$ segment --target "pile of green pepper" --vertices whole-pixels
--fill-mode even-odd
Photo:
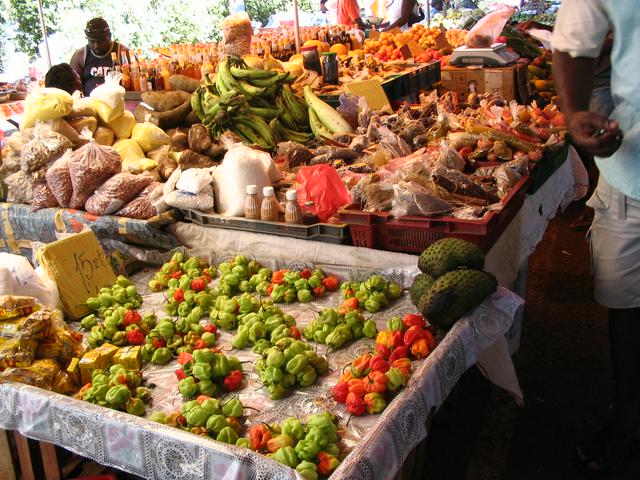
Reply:
[[[344,282],[340,287],[343,299],[356,298],[360,307],[371,313],[376,313],[389,305],[390,301],[399,298],[402,293],[402,289],[399,285],[387,281],[380,275],[372,275],[362,283],[354,282]]]
[[[218,400],[203,395],[194,400],[184,402],[180,411],[168,415],[162,412],[153,412],[148,419],[156,422],[186,430],[192,433],[213,438],[224,443],[245,446],[245,442],[240,441],[244,440],[248,445],[248,439],[240,439],[238,436],[243,427],[244,408],[239,398],[235,397],[223,404]]]
[[[178,390],[185,399],[190,399],[198,395],[214,396],[225,387],[229,385],[228,377],[233,378],[238,377],[242,380],[242,367],[238,358],[234,356],[227,356],[222,353],[218,353],[207,348],[194,350],[192,354],[182,353],[178,360],[181,365],[180,373],[176,372],[179,379]],[[229,390],[236,390],[239,385],[234,382],[233,388],[225,388]]]
[[[273,347],[265,349],[262,353],[262,357],[256,361],[255,366],[261,381],[267,388],[270,398],[274,400],[282,398],[297,384],[302,387],[307,387],[315,383],[317,376],[326,373],[328,369],[328,362],[326,357],[318,355],[307,343],[288,337],[283,337],[276,341]]]
[[[191,257],[185,260],[184,255],[180,252],[175,252],[170,261],[163,264],[161,268],[148,283],[148,286],[151,291],[158,292],[176,285],[172,280],[182,280],[186,278],[193,280],[203,277],[203,276],[211,278],[215,277],[216,273],[215,267],[211,266],[204,260],[198,257]]]
[[[310,415],[304,425],[298,418],[292,417],[286,419],[280,424],[257,424],[252,426],[249,431],[249,448],[264,454],[268,457],[294,469],[306,480],[317,480],[318,475],[329,476],[340,463],[337,458],[340,452],[338,445],[337,424],[336,418],[330,412],[325,411],[319,414]]]
[[[239,314],[240,322],[237,333],[232,340],[232,344],[234,348],[241,349],[248,345],[253,345],[253,352],[259,354],[282,338],[290,337],[298,333],[295,319],[290,315],[285,313],[278,307],[268,302],[263,302],[258,310],[243,314]],[[242,312],[241,308],[238,313]]]
[[[334,349],[337,349],[347,342],[353,339],[357,340],[365,336],[373,339],[377,334],[377,328],[375,323],[372,319],[365,320],[361,312],[357,310],[352,310],[342,314],[335,309],[331,308],[326,308],[320,311],[320,316],[301,331],[306,339],[326,344]]]
[[[80,399],[103,406],[118,410],[125,411],[133,415],[142,416],[145,411],[145,403],[151,399],[151,389],[141,386],[142,376],[140,371],[127,370],[123,365],[115,364],[105,371],[98,369],[92,373],[92,381],[84,386],[76,396]]]
[[[219,282],[215,288],[218,294],[230,296],[241,293],[247,293],[256,291],[258,285],[263,282],[267,282],[271,275],[271,270],[267,268],[263,268],[257,261],[249,259],[242,255],[236,255],[231,261],[218,264],[218,270],[221,274]]]
[[[210,311],[210,318],[215,325],[225,330],[233,330],[237,328],[239,322],[246,315],[258,312],[262,305],[259,299],[248,293],[244,293],[240,295],[232,297],[225,295],[221,295],[217,297]]]

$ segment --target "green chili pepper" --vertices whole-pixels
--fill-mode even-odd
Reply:
[[[277,400],[282,398],[288,393],[286,388],[283,384],[278,383],[274,384],[271,384],[266,387],[268,391],[270,399]]]
[[[183,379],[178,382],[178,387],[179,391],[183,397],[188,398],[194,397],[197,391],[197,386],[194,377],[189,376]]]
[[[225,355],[221,354],[214,353],[214,355],[210,363],[211,367],[211,372],[214,377],[225,377],[229,372],[228,365],[228,361]]]
[[[268,349],[271,345],[270,341],[265,339],[259,339],[254,345],[252,349],[253,352],[258,354],[262,354],[264,350]]]
[[[218,390],[218,385],[211,380],[205,379],[206,380],[201,380],[196,384],[197,388],[199,394],[208,396],[212,396],[216,394]]]
[[[236,446],[245,448],[249,449],[251,448],[251,444],[249,439],[245,437],[240,437],[236,442]]]
[[[131,393],[129,389],[126,385],[117,385],[110,388],[106,394],[105,399],[111,406],[115,408],[123,406],[131,397]]]
[[[304,460],[296,466],[296,470],[304,480],[318,480],[317,468],[316,464],[309,461]]]
[[[296,375],[304,369],[308,365],[308,361],[307,357],[303,354],[296,354],[292,359],[287,362],[286,367],[286,371],[294,375]]]
[[[295,468],[298,464],[300,462],[294,448],[290,446],[286,446],[279,449],[270,457],[279,462],[292,468]]]
[[[309,364],[301,371],[296,375],[296,379],[300,385],[300,386],[305,387],[311,386],[316,381],[317,375],[315,369]]]
[[[185,418],[188,424],[194,426],[198,427],[202,427],[206,425],[208,420],[210,416],[209,412],[205,410],[199,406],[194,406],[185,414]]]
[[[297,453],[298,457],[311,462],[315,459],[316,454],[320,451],[320,446],[314,442],[306,439],[299,440],[295,447],[295,452]]]
[[[285,358],[284,353],[280,350],[275,348],[271,348],[267,356],[266,361],[268,366],[272,366],[278,368],[284,367],[285,363]]]
[[[265,384],[272,384],[281,383],[282,379],[283,379],[284,373],[281,369],[273,366],[268,366],[262,375],[262,379]]]
[[[226,419],[223,415],[217,414],[212,414],[206,422],[206,428],[212,433],[217,434],[224,428],[228,427],[229,425]]]
[[[297,298],[299,302],[303,303],[307,303],[313,300],[313,295],[310,290],[306,289],[302,289],[304,290],[298,290],[297,293]]]
[[[305,439],[310,441],[314,443],[319,446],[321,451],[328,443],[324,431],[314,425],[313,427],[308,428],[307,432],[305,436]]]
[[[139,398],[132,398],[126,402],[126,409],[127,413],[138,416],[142,416],[145,411],[145,407],[143,401]]]
[[[239,399],[236,397],[226,403],[222,407],[222,412],[225,417],[241,417],[244,415],[244,411],[243,406]]]
[[[304,438],[305,434],[304,428],[301,421],[297,418],[289,417],[281,424],[282,433],[287,435],[294,439],[296,442]]]
[[[161,347],[154,352],[151,359],[151,363],[157,365],[161,365],[167,363],[171,358],[172,354],[169,349],[165,347]]]
[[[209,349],[198,349],[193,352],[193,359],[197,364],[202,363],[208,364],[214,359],[215,353]]]
[[[218,414],[221,410],[220,409],[220,404],[219,400],[212,398],[210,398],[203,401],[200,406],[205,410],[209,412],[212,415]]]
[[[201,380],[207,380],[212,378],[212,370],[211,366],[207,363],[196,363],[192,369],[192,374],[196,379]]]
[[[370,319],[364,323],[363,330],[364,335],[369,338],[374,338],[376,337],[378,332],[377,327],[375,321],[374,321]]]

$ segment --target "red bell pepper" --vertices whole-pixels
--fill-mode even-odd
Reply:
[[[400,346],[404,345],[403,334],[404,333],[398,330],[392,333],[392,343],[391,348],[396,348]]]
[[[321,450],[316,456],[318,463],[317,472],[321,475],[328,476],[337,468],[340,463],[338,459],[334,456]]]
[[[199,292],[205,289],[207,285],[204,279],[202,278],[197,278],[191,281],[191,290],[196,291],[194,292]]]
[[[312,293],[313,291],[314,296],[321,298],[324,297],[326,289],[327,288],[323,285],[320,285],[320,286],[313,288]]]
[[[178,380],[182,380],[186,378],[187,376],[185,372],[182,368],[180,368],[175,371],[175,374],[178,379]]]
[[[183,274],[182,270],[179,270],[171,274],[170,278],[175,279],[180,279]]]
[[[242,371],[238,370],[233,370],[226,376],[223,383],[226,391],[234,391],[238,389],[242,383],[243,377]]]
[[[312,275],[312,273],[311,269],[307,268],[304,268],[300,273],[300,277],[308,280]]]
[[[272,273],[272,277],[271,282],[273,284],[282,285],[284,282],[284,276],[287,271],[288,270],[277,270]]]
[[[156,337],[152,339],[152,342],[153,346],[156,350],[163,347],[166,347],[166,341],[164,338]]]
[[[383,393],[386,391],[386,387],[387,379],[385,374],[381,372],[377,371],[371,371],[368,375],[364,382],[364,386],[367,393],[373,393],[371,392],[379,393]]]
[[[425,327],[426,323],[422,315],[416,314],[407,314],[402,318],[403,323],[407,329],[412,326],[416,325],[421,327]]]
[[[178,287],[179,288],[176,288],[173,295],[173,299],[177,302],[183,302],[184,300],[184,291],[183,289]]]
[[[344,382],[337,382],[331,390],[333,398],[336,402],[344,404],[346,401],[347,396],[349,392],[348,389],[349,388],[348,383]]]
[[[296,340],[300,340],[302,335],[298,327],[294,325],[290,327],[289,326],[290,333],[290,337],[296,339]]]
[[[217,326],[211,323],[208,323],[204,325],[203,330],[205,332],[214,333],[212,334],[217,334]]]
[[[124,315],[123,326],[126,327],[133,324],[138,324],[141,320],[141,316],[137,310],[128,309]]]
[[[424,333],[424,337],[427,341],[429,351],[431,352],[436,346],[436,341],[431,331],[425,329]]]
[[[389,358],[391,351],[387,346],[380,343],[376,343],[376,351],[385,358]]]
[[[428,356],[429,352],[428,343],[425,338],[420,338],[414,342],[411,346],[411,352],[414,357],[418,359],[424,358]]]
[[[403,345],[394,349],[389,357],[389,362],[393,363],[396,360],[401,358],[405,358],[409,357],[410,351],[408,346],[407,345]]]
[[[367,393],[365,387],[365,382],[361,379],[353,379],[348,381],[348,389],[349,393],[353,393],[359,397],[363,397]]]
[[[126,335],[127,340],[130,345],[141,345],[145,342],[144,333],[140,330],[136,329],[132,329],[127,332]]]
[[[334,291],[338,288],[339,284],[339,280],[334,276],[329,275],[325,277],[322,281],[322,285],[327,289],[325,290]]]
[[[366,410],[366,406],[363,399],[365,395],[359,396],[354,393],[348,393],[345,404],[346,402],[347,409],[350,414],[358,416],[363,414]]]
[[[405,332],[403,340],[405,345],[411,346],[415,341],[419,339],[424,338],[424,334],[425,330],[423,328],[416,325],[411,327]]]
[[[204,341],[200,339],[196,341],[193,348],[195,349],[193,350],[208,348],[208,344]]]
[[[183,365],[191,361],[192,359],[192,354],[187,352],[180,352],[177,359],[178,364]]]
[[[263,450],[267,448],[267,443],[271,438],[271,433],[266,425],[262,424],[256,424],[251,427],[248,434],[252,450],[258,451]]]

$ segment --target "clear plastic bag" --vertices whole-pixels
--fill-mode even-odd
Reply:
[[[28,174],[21,170],[16,172],[5,177],[4,182],[7,188],[7,202],[14,203],[19,203],[30,204],[33,196],[33,180]]]
[[[253,34],[253,28],[249,17],[246,12],[239,12],[225,18],[222,23],[222,30],[224,38],[224,49],[225,53],[242,57],[251,53],[251,41]]]
[[[69,170],[69,162],[72,151],[70,148],[47,170],[46,175],[47,184],[51,192],[60,206],[66,209],[70,204],[71,197],[73,193],[73,187]]]
[[[124,103],[126,91],[120,84],[122,76],[121,72],[112,71],[105,74],[105,82],[97,87],[91,92],[90,97],[92,100],[92,105],[100,119],[106,124],[110,123],[122,116],[124,112]]]
[[[457,151],[449,146],[449,145],[444,139],[440,144],[439,155],[437,163],[449,169],[463,171],[465,166],[465,161]]]
[[[70,202],[70,207],[77,209],[83,208],[86,201],[95,191],[102,184],[109,178],[121,170],[121,162],[120,157],[116,151],[111,147],[107,147],[99,145],[92,139],[88,144],[75,151],[70,155],[69,162],[69,168],[73,189],[73,193]]]
[[[209,185],[210,185],[213,180],[213,171],[216,167],[211,168],[202,168],[204,169],[193,168],[182,172],[176,184],[177,189],[194,194],[198,193]]]
[[[33,130],[33,138],[23,148],[20,160],[22,170],[27,173],[33,172],[45,166],[48,162],[67,149],[72,147],[71,141],[66,137],[54,131],[50,125],[39,122]]]
[[[92,196],[88,198],[85,204],[85,210],[90,213],[96,215],[109,215],[114,213],[131,200],[141,191],[153,182],[153,178],[147,175],[137,175],[126,172],[121,172],[108,179]]]
[[[466,39],[466,45],[471,48],[487,48],[491,46],[502,32],[509,18],[515,13],[516,9],[512,7],[504,6],[488,14],[475,24],[475,25],[468,33]]]
[[[34,186],[33,191],[33,195],[31,203],[32,211],[37,211],[44,208],[51,208],[58,207],[59,203],[47,184],[48,183],[39,183]]]
[[[435,195],[423,186],[413,182],[407,182],[401,181],[393,185],[393,196],[391,212],[396,218],[409,215],[440,216],[451,212],[454,208],[448,202]]]
[[[125,217],[144,220],[151,218],[158,214],[156,209],[153,204],[154,199],[153,194],[161,184],[157,182],[154,182],[141,191],[138,195],[121,209],[114,215]]]
[[[178,190],[175,190],[164,196],[164,201],[169,205],[175,208],[202,211],[204,212],[212,210],[214,205],[214,201],[213,192],[210,186],[209,186],[196,195]]]

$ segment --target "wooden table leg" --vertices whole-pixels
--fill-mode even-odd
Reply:
[[[27,438],[23,436],[18,432],[14,430],[14,437],[20,465],[21,477],[22,480],[35,480],[32,462]]]
[[[0,430],[0,473],[3,479],[10,480],[16,480],[16,475],[6,430]]]
[[[40,441],[39,444],[42,456],[42,462],[46,480],[61,480],[60,469],[56,453],[55,446],[49,442]]]

